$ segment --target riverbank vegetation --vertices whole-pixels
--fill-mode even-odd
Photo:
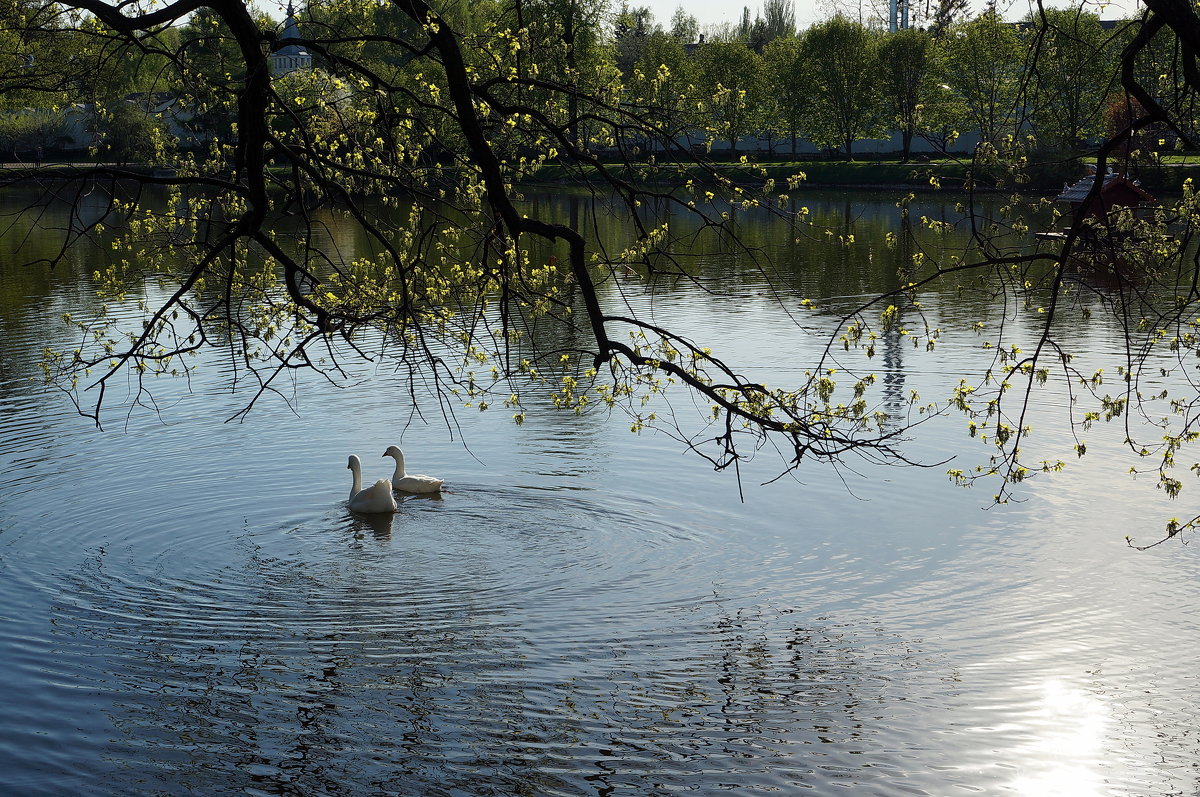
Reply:
[[[1076,156],[1118,130],[1131,111],[1120,82],[1120,58],[1141,26],[1136,20],[1104,21],[1086,9],[1038,9],[1016,23],[989,12],[973,17],[949,3],[919,27],[890,32],[839,16],[798,31],[787,0],[767,0],[757,18],[704,31],[682,8],[666,26],[645,8],[586,0],[558,0],[507,7],[497,2],[447,7],[444,17],[468,43],[508,32],[511,67],[563,79],[573,93],[605,98],[694,151],[820,160],[853,159],[863,146],[910,161],[915,144],[926,159],[950,152],[970,158],[976,145],[1003,147],[1011,138],[1046,159]],[[0,101],[0,151],[16,153],[79,147],[81,139],[68,134],[71,107],[82,104],[93,110],[86,124],[100,140],[129,139],[127,156],[151,160],[158,152],[154,131],[171,145],[195,150],[229,133],[234,119],[226,101],[246,77],[236,38],[220,14],[201,9],[170,24],[156,24],[128,43],[90,9],[16,0],[9,5],[4,86]],[[375,76],[417,84],[427,75],[416,53],[389,51],[388,38],[412,36],[415,23],[384,5],[313,1],[296,10],[288,47],[305,51],[305,67],[283,76],[291,118],[335,131],[354,147],[374,140],[389,117],[362,113],[371,85],[358,85],[341,74],[351,58]],[[1129,66],[1155,99],[1173,106],[1189,103],[1186,90],[1170,77],[1177,48],[1168,32],[1154,35]],[[671,154],[634,127],[615,129],[580,118],[569,132],[589,152],[644,158]],[[1167,124],[1140,132],[1130,149],[1141,162],[1156,163],[1185,141]],[[249,10],[248,22],[279,47],[277,24],[260,11]],[[503,62],[484,59],[471,67],[492,76]],[[1181,122],[1190,133],[1196,124],[1186,112]]]
[[[1196,10],[1167,0],[1148,0],[1144,15],[1108,28],[1087,12],[1039,8],[1020,25],[942,8],[925,30],[887,34],[837,16],[796,35],[785,4],[769,1],[758,19],[700,38],[684,11],[662,29],[642,9],[611,9],[598,0],[502,0],[468,4],[353,0],[308,5],[284,31],[241,0],[182,0],[144,7],[91,0],[12,0],[0,16],[0,93],[9,109],[90,103],[99,162],[66,169],[9,169],[4,176],[77,208],[58,248],[27,266],[55,265],[76,246],[104,244],[110,264],[93,275],[94,290],[139,312],[63,318],[78,331],[78,347],[46,353],[45,374],[99,424],[116,380],[136,385],[134,403],[152,404],[154,376],[187,373],[189,356],[203,347],[227,347],[247,392],[246,412],[303,368],[342,384],[346,351],[396,369],[415,404],[430,386],[449,425],[458,408],[503,410],[521,424],[528,401],[549,401],[566,412],[624,411],[633,430],[660,427],[722,469],[766,447],[780,452],[784,475],[811,461],[840,463],[857,456],[906,464],[905,435],[928,416],[960,411],[969,430],[994,446],[989,462],[952,472],[964,485],[990,479],[1001,502],[1035,473],[1060,469],[1064,460],[1030,458],[1030,410],[1049,389],[1067,390],[1075,454],[1086,452],[1085,430],[1100,419],[1126,423],[1130,445],[1173,496],[1183,488],[1181,450],[1199,436],[1200,412],[1185,352],[1200,350],[1200,266],[1191,243],[1200,203],[1189,184],[1168,208],[1116,207],[1064,216],[1040,198],[1017,193],[1039,172],[1090,152],[1099,175],[1082,194],[1081,208],[1099,201],[1108,170],[1196,149]],[[807,178],[804,162],[766,168],[745,151],[746,137],[770,137],[769,149],[799,149],[799,136],[850,160],[864,141],[891,127],[899,130],[904,158],[918,138],[944,150],[975,137],[959,179],[959,218],[909,218],[888,242],[907,252],[895,289],[863,298],[794,386],[762,385],[702,338],[659,325],[653,310],[600,290],[630,273],[646,281],[695,279],[687,262],[699,235],[709,248],[757,254],[737,225],[740,210],[769,210],[800,235],[827,241],[831,251],[854,240],[853,228],[820,228],[787,195]],[[947,397],[886,404],[880,396],[875,342],[896,330],[915,345],[937,349],[947,332],[921,309],[921,290],[937,283],[986,294],[999,306],[1002,321],[970,330],[986,336],[987,364]],[[606,240],[573,219],[550,221],[523,204],[517,186],[548,173],[582,188],[624,222],[628,240]],[[1125,318],[1129,348],[1113,379],[1079,365],[1063,317],[1095,306]],[[337,208],[362,242],[350,256],[330,250],[314,208]],[[802,318],[820,299],[776,294],[797,320],[781,337],[806,334]],[[664,410],[662,402],[684,389],[700,406],[700,425]],[[916,240],[952,226],[969,232],[969,245],[941,249]],[[1015,340],[1008,317],[1030,310],[1040,321],[1034,341]],[[995,213],[982,213],[970,197],[982,186],[1011,196]],[[1051,244],[1031,244],[1033,217],[1050,217]],[[167,246],[186,257],[161,268],[154,254]],[[736,168],[718,168],[708,156],[722,145]],[[696,221],[683,232],[670,218],[681,213]],[[130,160],[153,163],[158,170],[122,168]],[[946,175],[927,173],[924,182],[936,189]],[[877,184],[881,164],[861,171]],[[893,168],[920,174],[917,162]]]

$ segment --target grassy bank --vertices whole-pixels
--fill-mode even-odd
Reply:
[[[762,184],[764,172],[783,189],[792,176],[803,173],[805,185],[829,187],[908,186],[930,189],[932,176],[948,187],[961,185],[968,171],[965,163],[943,159],[939,161],[902,163],[895,161],[779,161],[746,164],[735,161],[710,163],[722,175],[739,183]],[[634,182],[648,182],[666,185],[680,184],[691,178],[702,183],[708,180],[708,173],[699,166],[686,166],[613,163],[605,165],[622,179]],[[547,166],[538,173],[536,182],[558,182],[575,180],[575,174],[559,166]]]
[[[763,171],[783,189],[792,175],[803,173],[805,186],[836,188],[902,187],[914,189],[931,189],[935,183],[947,190],[962,188],[972,165],[967,160],[947,159],[903,163],[894,160],[833,161],[774,161],[748,165],[736,161],[714,162],[710,165],[725,176],[739,183],[757,185],[763,182]],[[1131,176],[1142,181],[1147,190],[1158,193],[1177,193],[1186,178],[1200,179],[1200,161],[1178,157],[1159,164],[1141,164],[1131,171]],[[696,166],[614,164],[606,165],[623,180],[677,186],[690,178],[702,183],[707,180],[707,172]],[[1086,174],[1086,159],[1073,164],[1060,162],[1031,165],[1028,171],[1030,180],[1019,187],[1024,190],[1051,192],[1061,189],[1064,182],[1073,182]],[[548,166],[539,172],[536,181],[553,183],[575,180],[575,175],[558,166]],[[981,185],[991,184],[989,180],[980,180]]]
[[[748,186],[761,186],[765,176],[774,180],[779,191],[786,190],[789,179],[798,174],[804,174],[803,186],[826,188],[906,188],[912,190],[930,190],[936,185],[947,191],[963,187],[971,165],[968,160],[944,159],[901,163],[898,159],[850,161],[779,160],[748,164],[737,161],[713,161],[709,165],[727,178]],[[1135,164],[1128,173],[1154,194],[1177,194],[1186,178],[1200,182],[1200,156],[1171,155],[1154,164]],[[696,165],[610,164],[605,166],[625,181],[670,187],[681,185],[690,179],[700,184],[710,182],[708,172]],[[1028,170],[1030,181],[1019,186],[1022,191],[1057,192],[1065,182],[1073,182],[1086,175],[1086,166],[1095,160],[1084,158],[1072,163],[1060,161],[1032,164]],[[27,163],[0,164],[0,170],[25,170],[37,168],[50,173],[71,171],[99,166],[108,166],[140,174],[160,174],[161,170],[146,164],[116,164],[82,160],[75,162],[48,159],[40,167]],[[577,182],[578,172],[552,165],[541,169],[531,183],[561,184]],[[290,173],[278,166],[279,177],[286,178]],[[990,180],[980,180],[980,187],[989,186]],[[1110,160],[1110,166],[1119,169],[1120,165]]]

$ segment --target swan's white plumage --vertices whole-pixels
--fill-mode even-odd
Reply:
[[[396,466],[391,482],[394,489],[410,493],[433,493],[441,491],[444,480],[426,475],[406,474],[404,462],[404,454],[398,447],[393,445],[386,450],[383,456],[395,458]]]
[[[387,479],[380,479],[373,486],[361,490],[361,464],[359,458],[355,455],[350,455],[347,468],[352,471],[353,479],[349,497],[349,505],[351,510],[363,513],[394,513],[398,506],[392,492],[392,482]]]

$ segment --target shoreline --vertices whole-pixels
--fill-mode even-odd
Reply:
[[[970,177],[970,162],[947,159],[904,163],[883,160],[841,161],[710,162],[700,164],[601,163],[619,179],[635,184],[668,187],[681,185],[690,179],[700,185],[713,185],[709,169],[738,185],[761,186],[765,180],[775,180],[775,192],[786,193],[807,189],[968,193],[964,184]],[[119,170],[144,178],[169,178],[175,175],[174,167],[134,163],[46,160],[40,164],[12,161],[0,163],[0,184],[10,175],[35,179],[39,174],[54,175],[97,168]],[[985,193],[1010,192],[1048,193],[1060,191],[1064,182],[1074,182],[1085,176],[1087,160],[1080,160],[1078,168],[1056,168],[1032,171],[1028,180],[1021,183],[990,184],[986,175],[979,177],[973,190]],[[1187,179],[1200,179],[1199,163],[1137,164],[1130,174],[1148,191],[1168,195],[1179,195]],[[599,179],[598,167],[587,165],[576,167],[548,165],[518,181],[519,185],[586,185],[589,177]],[[802,172],[804,179],[790,188],[789,179]]]

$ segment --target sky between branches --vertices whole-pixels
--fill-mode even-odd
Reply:
[[[740,21],[743,7],[749,6],[752,15],[761,10],[762,0],[655,0],[628,0],[631,6],[648,6],[658,22],[667,27],[676,8],[681,5],[700,22],[701,27],[723,23],[735,24]],[[858,0],[796,0],[796,16],[798,26],[803,29],[832,15],[837,9],[853,17],[858,9]],[[1103,3],[1087,0],[1091,12],[1099,11],[1102,19],[1115,19],[1129,17],[1142,7],[1138,0],[1120,0],[1110,3]],[[1019,19],[1027,15],[1036,4],[1030,0],[1000,0],[999,5],[1006,19]],[[1077,5],[1065,0],[1047,0],[1047,6],[1062,7]],[[879,0],[861,0],[865,23],[871,4]],[[974,0],[972,5],[982,9],[985,3]]]
[[[726,24],[735,25],[741,21],[744,6],[749,7],[752,16],[761,12],[762,0],[626,0],[631,7],[649,7],[657,23],[668,29],[676,8],[681,6],[698,20],[702,31],[711,26]],[[870,22],[872,7],[886,8],[886,0],[795,0],[797,26],[802,30],[839,12],[854,18],[860,14],[864,23]],[[1102,20],[1127,18],[1139,12],[1143,5],[1137,0],[1115,0],[1109,3],[1098,0],[1045,0],[1047,7],[1075,7],[1081,2],[1086,3],[1089,11],[1099,13]],[[1036,5],[1035,0],[999,0],[999,7],[1006,19],[1017,20],[1026,16]],[[259,0],[257,5],[274,18],[283,20],[288,0]],[[982,0],[972,0],[972,6],[981,11],[985,4]],[[301,6],[303,0],[293,0],[294,5]],[[619,7],[621,0],[612,0],[614,6]],[[914,4],[925,0],[909,0]]]

